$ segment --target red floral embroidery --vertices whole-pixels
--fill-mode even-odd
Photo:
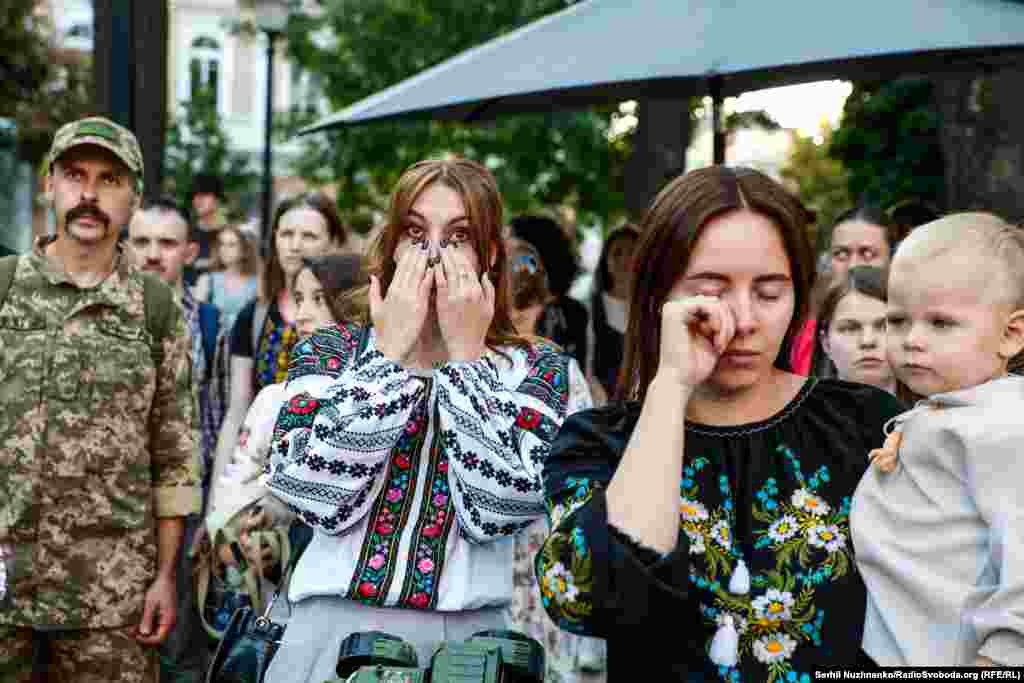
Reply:
[[[307,394],[301,394],[292,398],[289,404],[289,411],[293,413],[303,415],[308,414],[315,410],[318,406],[318,401]]]
[[[539,412],[531,408],[523,407],[517,417],[516,422],[517,426],[521,428],[531,430],[536,428],[541,422],[541,416]]]
[[[420,609],[424,608],[428,605],[430,598],[425,592],[417,592],[410,596],[408,600],[409,604]]]
[[[359,586],[358,590],[361,596],[365,598],[371,598],[377,595],[378,591],[377,587],[373,583],[367,582],[362,582]]]

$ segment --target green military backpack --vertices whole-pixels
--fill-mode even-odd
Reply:
[[[162,341],[168,335],[174,303],[172,290],[155,276],[148,273],[142,273],[144,285],[144,303],[146,327],[152,338],[151,351],[155,366],[159,367],[162,360]],[[12,284],[20,257],[16,255],[0,257],[0,310],[2,308],[9,290]]]

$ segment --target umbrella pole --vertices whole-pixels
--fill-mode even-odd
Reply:
[[[725,165],[726,141],[726,136],[722,120],[724,99],[722,78],[718,76],[712,76],[709,82],[709,92],[712,99],[711,111],[712,115],[713,163],[717,165]]]

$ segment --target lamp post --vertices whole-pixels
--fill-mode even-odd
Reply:
[[[267,41],[266,103],[263,170],[261,240],[269,238],[271,230],[271,212],[273,191],[272,146],[274,71],[274,58],[275,42],[283,32],[287,22],[289,10],[286,0],[253,0],[253,11],[256,25],[266,34]]]

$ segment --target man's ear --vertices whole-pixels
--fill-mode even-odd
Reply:
[[[1000,357],[1008,361],[1023,351],[1024,351],[1024,308],[1011,313],[1005,324],[1001,341],[999,353]]]
[[[187,265],[192,265],[198,256],[200,251],[200,246],[198,242],[192,241],[186,242],[184,263]]]
[[[54,202],[53,168],[51,167],[45,175],[44,178],[44,194],[46,201],[49,206],[52,206]]]

